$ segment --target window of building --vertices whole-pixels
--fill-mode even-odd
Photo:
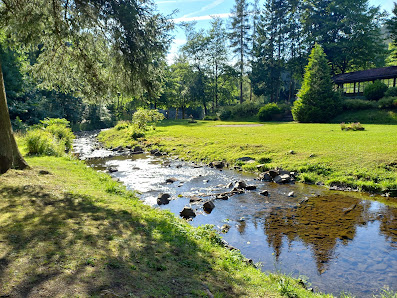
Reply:
[[[351,94],[354,93],[354,83],[345,83],[343,86],[343,92],[347,94]]]

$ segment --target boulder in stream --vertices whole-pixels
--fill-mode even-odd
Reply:
[[[259,193],[264,196],[268,196],[269,194],[268,190],[265,190]]]
[[[221,232],[224,233],[228,233],[229,229],[230,231],[231,226],[227,224],[224,224],[221,228]]]
[[[133,152],[136,154],[143,153],[143,149],[139,146],[135,146],[137,147],[134,147]]]
[[[190,199],[190,203],[198,203],[202,201],[202,198],[194,196],[195,197],[191,197]]]
[[[160,194],[157,199],[157,204],[160,205],[164,205],[168,204],[170,200],[169,198],[171,197],[170,195],[165,193],[166,194]]]
[[[166,179],[166,183],[173,183],[179,180],[177,178],[171,177],[173,178],[168,178]]]
[[[215,207],[215,203],[214,205],[213,201],[208,201],[204,203],[203,208],[205,212],[210,213],[211,213],[211,212]]]
[[[113,173],[118,172],[117,168],[113,167],[109,167],[108,170],[109,173]]]
[[[184,207],[184,209],[180,212],[180,216],[185,219],[194,218],[196,215],[194,211],[191,207]]]
[[[245,182],[246,181],[238,181],[234,186],[234,188],[235,190],[246,189],[247,185]]]
[[[209,164],[210,167],[214,167],[218,169],[221,169],[225,167],[225,163],[222,161],[214,161]]]
[[[274,182],[281,184],[290,182],[291,179],[289,174],[283,174],[279,175],[273,178]]]
[[[253,185],[247,185],[245,189],[248,190],[256,190],[257,186]]]
[[[228,200],[229,199],[229,195],[226,193],[222,193],[224,194],[218,194],[216,197],[216,199],[224,200]]]
[[[262,181],[272,181],[272,176],[268,173],[270,172],[263,172],[265,173],[261,173],[259,176],[259,179]]]

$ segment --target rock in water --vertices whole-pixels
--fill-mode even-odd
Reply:
[[[166,181],[166,183],[173,183],[179,180],[175,178],[167,178]]]
[[[241,189],[246,189],[247,185],[246,185],[245,181],[239,181],[234,185],[234,189],[238,190]]]
[[[109,173],[114,173],[119,171],[117,169],[113,167],[109,167],[108,170]]]
[[[157,204],[160,205],[164,205],[168,204],[170,200],[169,201],[170,195],[168,194],[160,194],[157,199]]]
[[[226,233],[230,230],[231,226],[227,224],[224,224],[221,228],[221,232],[224,233]]]
[[[213,201],[208,201],[204,203],[203,208],[205,212],[211,213],[211,212],[215,207],[215,203],[214,205]]]
[[[257,187],[254,185],[247,185],[246,188],[246,190],[256,190]]]
[[[180,216],[184,218],[185,219],[187,219],[195,217],[196,215],[194,211],[191,207],[184,207],[184,209],[180,212]]]
[[[268,196],[269,194],[268,190],[265,190],[259,193],[264,196]]]

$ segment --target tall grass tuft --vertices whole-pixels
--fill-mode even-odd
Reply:
[[[52,119],[48,118],[48,119],[41,121],[41,125],[37,126],[33,129],[28,132],[26,136],[26,140],[28,152],[28,154],[33,155],[38,155],[61,156],[68,152],[72,149],[72,145],[74,136],[69,126],[69,122],[65,119]]]

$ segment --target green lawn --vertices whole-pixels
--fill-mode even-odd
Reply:
[[[186,159],[201,160],[207,162],[224,159],[231,165],[235,165],[238,158],[246,156],[255,158],[256,163],[241,165],[248,170],[254,170],[258,164],[266,164],[267,168],[280,167],[284,169],[299,171],[299,180],[310,183],[322,182],[328,185],[350,186],[361,190],[379,192],[397,188],[397,125],[364,125],[366,131],[341,131],[339,124],[266,123],[257,127],[243,126],[220,127],[220,125],[245,124],[240,122],[200,121],[194,124],[190,124],[185,121],[165,121],[154,131],[149,132],[146,137],[146,142],[160,147],[163,151],[167,151]],[[125,137],[122,129],[117,132],[111,130],[101,134],[102,140],[106,142],[106,136],[112,134],[113,144],[117,143],[118,138]],[[251,122],[246,124],[255,124]]]
[[[194,228],[184,221],[169,213],[143,205],[135,196],[105,174],[96,172],[79,161],[68,158],[40,157],[30,157],[26,160],[33,169],[22,171],[11,170],[0,176],[0,296],[9,297],[208,297],[281,297],[287,293],[296,297],[325,297],[304,290],[297,281],[285,276],[272,274],[268,275],[246,263],[240,253],[226,249],[219,244],[219,235],[209,228]]]

